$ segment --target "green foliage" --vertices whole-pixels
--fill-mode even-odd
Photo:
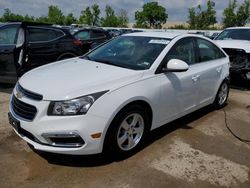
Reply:
[[[67,25],[70,25],[77,22],[77,20],[72,13],[69,13],[65,18],[65,23],[63,24]]]
[[[6,8],[8,9],[5,9],[3,15],[0,20],[2,22],[18,21],[34,21],[35,19],[35,18],[28,15],[27,14],[24,16],[17,14],[12,13],[10,10],[11,9]]]
[[[64,24],[65,17],[60,9],[56,6],[50,5],[48,8],[48,22],[50,23],[62,25]]]
[[[47,16],[42,16],[38,18],[36,18],[35,22],[42,23],[49,23],[48,18]]]
[[[196,13],[195,12],[195,8],[189,8],[189,12],[188,21],[187,22],[189,23],[189,27],[192,29],[196,28],[197,20]]]
[[[94,6],[89,7],[88,6],[85,10],[81,11],[81,15],[79,21],[79,23],[88,24],[86,25],[94,26],[98,26],[100,21],[100,9],[98,5],[96,4],[92,5]]]
[[[117,16],[115,15],[115,11],[113,10],[111,6],[107,5],[105,11],[106,15],[104,19],[103,17],[101,20],[103,28],[104,27],[118,27],[119,25],[119,20]]]
[[[223,15],[223,26],[226,27],[231,27],[235,25],[236,21],[237,17],[236,19],[236,15],[235,11],[237,7],[237,1],[235,0],[230,0],[229,3],[228,7],[225,10],[224,8]]]
[[[127,12],[123,9],[121,9],[120,14],[118,17],[119,28],[120,27],[128,27],[128,24],[129,20],[127,14]]]
[[[159,5],[158,6],[158,2],[150,2],[143,5],[143,10],[141,11],[136,11],[135,14],[135,18],[136,22],[135,27],[148,28],[161,28],[161,24],[162,24],[166,23],[168,16],[168,15],[165,8]]]
[[[201,5],[198,5],[196,9],[194,8],[190,8],[189,10],[188,21],[190,29],[208,29],[213,25],[216,23],[217,23],[216,18],[216,12],[214,8],[215,4],[213,1],[209,0],[207,2],[207,9],[203,11]]]
[[[245,0],[244,3],[243,2],[241,6],[238,6],[237,1],[238,0],[230,0],[229,3],[228,7],[225,10],[224,8],[223,17],[223,25],[226,29],[226,27],[243,26],[246,24],[250,17],[250,0]],[[238,8],[238,11],[237,9]]]
[[[48,7],[48,15],[35,18],[32,16],[26,15],[24,16],[12,13],[9,9],[5,9],[4,14],[0,18],[0,22],[19,21],[27,21],[31,22],[48,23],[62,25],[70,25],[73,23],[82,23],[86,24],[90,26],[99,26],[101,21],[102,25],[102,26],[111,27],[127,27],[129,19],[128,18],[127,13],[125,10],[121,9],[120,14],[117,16],[111,6],[106,6],[106,7],[105,11],[106,15],[104,18],[100,19],[100,14],[101,12],[99,6],[96,4],[92,5],[94,6],[88,7],[82,11],[79,20],[76,19],[72,13],[70,13],[66,16],[64,16],[64,15],[60,9],[56,6],[52,5]]]

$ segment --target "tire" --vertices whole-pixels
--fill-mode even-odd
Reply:
[[[225,106],[226,105],[229,93],[229,85],[227,81],[223,81],[218,90],[215,100],[213,104],[216,109],[219,109]]]
[[[148,117],[147,113],[145,109],[138,105],[130,105],[118,113],[112,122],[110,126],[106,135],[105,143],[104,148],[104,152],[110,154],[116,158],[120,159],[122,157],[127,157],[139,150],[143,144],[146,137],[149,131],[150,125],[150,121]]]

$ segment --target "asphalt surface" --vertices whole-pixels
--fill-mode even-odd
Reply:
[[[75,187],[130,188],[134,187],[138,188],[167,187],[250,187],[250,143],[238,140],[235,136],[237,136],[246,141],[250,140],[250,89],[231,89],[228,104],[223,110],[215,110],[211,107],[207,107],[169,124],[152,132],[144,148],[134,155],[126,159],[118,161],[113,160],[110,156],[97,155],[89,156],[75,156],[55,155],[33,151],[27,144],[16,135],[8,123],[7,116],[10,95],[12,88],[4,87],[0,87],[0,187],[23,187],[27,188],[32,187]],[[226,124],[235,135],[233,136],[226,126]]]

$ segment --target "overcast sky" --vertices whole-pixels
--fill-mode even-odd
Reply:
[[[129,18],[130,22],[134,22],[134,12],[137,10],[141,10],[144,3],[151,0],[0,0],[0,14],[2,14],[5,8],[9,8],[12,12],[24,15],[27,14],[32,15],[36,17],[43,15],[47,15],[49,5],[56,5],[62,10],[64,14],[73,13],[77,17],[79,17],[81,10],[85,9],[86,7],[91,5],[95,3],[99,5],[103,13],[106,5],[111,5],[117,13],[121,9],[125,9],[128,13]],[[158,3],[166,8],[169,16],[167,21],[172,22],[180,21],[182,22],[187,20],[188,8],[196,6],[200,4],[204,7],[207,1],[208,0],[158,0]],[[217,13],[217,21],[221,21],[222,11],[223,13],[224,8],[228,6],[229,0],[214,0]],[[241,3],[245,0],[238,0],[238,3]]]

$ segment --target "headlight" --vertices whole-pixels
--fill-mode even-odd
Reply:
[[[52,101],[49,106],[48,113],[49,116],[62,116],[79,115],[86,114],[89,109],[91,106],[97,99],[108,91],[104,91],[102,92],[96,93],[85,96],[70,100],[64,101]]]

